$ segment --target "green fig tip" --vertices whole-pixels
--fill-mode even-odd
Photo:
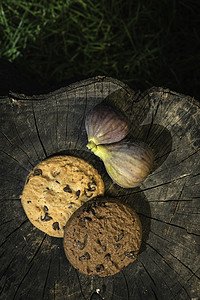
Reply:
[[[93,152],[94,152],[97,146],[96,145],[93,141],[89,141],[89,142],[86,146],[87,148]]]

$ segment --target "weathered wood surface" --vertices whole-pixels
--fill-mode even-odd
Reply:
[[[97,300],[154,299],[200,299],[200,162],[200,108],[197,102],[193,99],[162,88],[154,88],[142,94],[137,94],[124,84],[111,78],[97,77],[72,84],[47,95],[40,95],[32,97],[11,93],[6,97],[0,97],[0,201],[1,205],[0,214],[0,299],[8,300],[15,299],[27,300],[38,299],[72,300],[79,299]],[[141,219],[143,227],[143,244],[137,260],[115,276],[101,279],[93,278],[78,273],[67,261],[62,246],[62,239],[52,238],[35,228],[28,220],[23,210],[19,199],[27,174],[38,162],[55,153],[73,154],[83,158],[94,165],[102,175],[106,188],[106,194],[119,197],[136,209]],[[155,152],[156,158],[153,172],[139,188],[124,189],[114,185],[106,173],[102,162],[94,155],[86,149],[87,138],[84,126],[85,114],[95,105],[104,100],[121,109],[132,123],[132,135],[149,143]]]

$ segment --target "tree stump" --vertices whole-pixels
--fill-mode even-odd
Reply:
[[[10,92],[8,96],[0,98],[0,168],[1,172],[0,199],[1,204],[0,219],[0,299],[9,300],[13,299],[30,300],[48,299],[65,300],[85,299],[89,300],[162,299],[200,299],[200,253],[199,249],[200,223],[200,165],[200,106],[194,99],[162,88],[153,88],[141,94],[136,93],[123,83],[111,78],[101,77],[94,77],[70,85],[45,95],[27,96]],[[106,195],[115,196],[131,205],[138,213],[142,222],[143,232],[142,246],[137,260],[116,275],[105,278],[94,278],[81,274],[71,266],[65,256],[61,239],[48,236],[34,227],[26,217],[19,199],[26,177],[33,167],[42,160],[54,154],[68,154],[83,158],[97,168],[105,183]],[[131,123],[131,136],[146,142],[153,148],[155,155],[154,169],[145,182],[137,188],[124,189],[114,184],[108,176],[101,160],[86,148],[87,138],[84,123],[86,113],[95,105],[102,101],[107,102],[123,111]]]

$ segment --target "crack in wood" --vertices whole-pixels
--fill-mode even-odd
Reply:
[[[29,158],[30,160],[30,158],[24,149],[20,146],[12,142],[6,135],[6,134],[1,131],[0,132],[12,146],[14,146],[21,150],[27,157],[28,158],[28,162],[33,166],[34,165],[30,162]]]
[[[178,201],[176,203],[174,210],[171,215],[170,217],[169,224],[170,224],[171,224],[172,221],[180,206],[180,204],[179,200],[180,200],[183,193],[183,191],[185,187],[187,179],[187,177],[181,189],[178,197]],[[170,225],[169,226],[165,234],[165,236],[167,236],[169,232],[170,226]]]
[[[195,277],[195,276],[193,273],[187,280],[188,281],[189,281],[193,278],[191,277]],[[196,272],[198,272],[200,269],[200,267],[199,267]]]
[[[14,233],[18,230],[21,229],[22,226],[28,222],[30,221],[26,218],[23,222],[10,233],[6,236],[6,240]]]
[[[163,183],[150,187],[134,191],[130,193],[117,195],[114,197],[118,197],[129,196],[135,194],[141,193],[146,191],[160,187],[165,185],[169,185],[171,183],[175,183],[177,181],[184,179],[186,177],[188,177],[192,175],[190,174],[185,174],[183,175],[182,175],[179,177]]]
[[[173,169],[180,165],[180,164],[184,162],[188,159],[192,157],[194,155],[199,152],[200,148],[198,149],[195,150],[195,151],[185,158],[184,158],[180,161],[178,163],[174,164],[171,166],[170,165],[170,169]],[[150,176],[148,177],[152,176],[156,176],[161,173],[166,172],[166,169],[163,169],[157,172],[154,172],[148,175]],[[174,149],[170,151],[171,152],[164,154],[166,155],[170,154],[172,152],[176,152],[177,150],[178,149]],[[190,174],[191,176],[194,174]]]
[[[75,269],[75,272],[77,276],[80,290],[82,297],[86,300],[87,300],[83,292],[83,291],[80,279],[78,271]]]
[[[27,293],[27,294],[25,299],[22,300],[29,300],[30,299],[29,296],[31,290],[34,285],[35,281],[36,279],[37,281],[37,276],[35,276],[35,280],[32,280],[31,285],[29,285],[29,289]],[[38,267],[36,272],[34,273],[37,274],[39,273],[37,272],[41,269],[42,265],[41,263]]]
[[[54,291],[54,295],[53,293],[54,297],[54,300],[56,300],[56,282],[54,280],[54,287],[53,285]]]
[[[170,242],[173,242],[178,245],[185,251],[186,248],[189,252],[190,251],[192,250],[188,248],[187,249],[186,244],[183,244],[179,242],[178,241],[171,238],[171,240],[169,240],[165,238],[162,236],[161,236],[157,233],[156,233],[150,229],[150,232],[159,238],[165,241],[170,244],[172,243]],[[196,244],[194,244],[192,245],[191,243],[192,246]]]
[[[156,284],[153,278],[150,274],[145,266],[141,260],[140,261],[140,262],[144,269],[147,274],[153,283],[153,284],[156,288]]]
[[[188,213],[184,212],[186,213],[179,212],[181,213],[177,212],[177,215],[189,216],[187,215],[191,216],[189,215],[199,215],[200,213],[200,212],[190,212]]]
[[[79,133],[82,132],[82,128],[84,128],[85,117],[86,113],[86,109],[88,104],[86,103],[88,103],[87,100],[87,91],[85,88],[85,102],[84,104],[82,116],[81,120],[79,120],[79,129],[78,131]],[[77,134],[77,139],[75,145],[75,149],[77,149],[77,146],[80,136],[81,135]]]
[[[157,296],[155,291],[151,288],[152,291],[154,295],[156,300],[159,300]]]
[[[178,258],[170,252],[166,251],[168,253],[173,257],[187,269],[191,272],[191,274],[197,278],[199,281],[200,279],[200,277],[197,275],[196,274],[193,270],[184,263]]]
[[[32,109],[34,122],[38,138],[41,145],[44,153],[45,155],[45,157],[47,157],[47,153],[45,149],[44,145],[40,136],[39,130],[37,124],[35,113],[34,108],[33,101],[31,102],[32,104]]]
[[[0,296],[2,294],[5,287],[7,283],[6,280],[5,281],[0,291]],[[3,299],[3,298],[2,297],[2,299]]]
[[[6,221],[0,224],[0,226],[4,225],[13,221],[15,220],[13,219]]]
[[[42,295],[42,299],[44,299],[46,287],[47,286],[47,282],[50,270],[50,268],[52,260],[52,256],[51,254],[49,261],[49,263],[46,276],[43,289]]]
[[[13,262],[17,255],[17,252],[12,258],[8,265],[6,266],[4,270],[0,279],[0,281],[7,272],[9,268]],[[1,293],[3,290],[2,288],[2,290]]]
[[[6,152],[2,150],[0,150],[0,152],[1,152],[6,155],[10,158],[18,163],[21,168],[22,168],[27,172],[29,172],[29,170],[28,170],[22,165],[21,164],[16,158]]]
[[[161,267],[161,264],[157,264],[155,260],[152,258],[151,257],[151,261],[155,262],[154,263],[157,267],[157,268],[161,270],[164,274],[169,276],[169,274],[164,271]],[[174,298],[174,295],[172,291],[172,289],[167,283],[164,278],[166,277],[164,275],[162,279],[168,289]],[[164,262],[166,263],[165,260]]]
[[[169,264],[161,253],[158,253],[160,252],[151,245],[152,244],[147,243],[148,246],[152,249],[160,256],[161,256],[161,257],[166,265],[177,274],[178,277],[181,277],[179,273],[177,273],[177,271],[171,267],[171,265]],[[181,288],[185,290],[184,286],[182,285],[178,279],[177,277],[177,282],[180,284]],[[165,283],[169,288],[169,289],[173,296],[174,296],[174,295],[171,290],[171,289],[166,283],[165,281]],[[160,268],[160,266],[152,259],[156,265]],[[187,294],[188,296],[188,293]]]
[[[130,293],[127,279],[126,278],[125,274],[123,270],[121,270],[121,274],[122,274],[124,278],[127,291],[127,300],[131,299],[130,298]]]
[[[15,299],[20,288],[23,282],[27,276],[34,264],[32,264],[25,273],[22,279],[18,285],[14,295],[13,298],[13,300]]]
[[[42,240],[39,245],[36,251],[33,255],[29,262],[29,264],[34,260],[41,248],[47,236],[47,234],[44,234],[44,238],[43,236]]]
[[[194,155],[198,153],[200,150],[200,148],[196,150],[191,154],[187,157],[180,161],[178,164],[180,164],[186,160],[190,158]]]
[[[200,173],[196,173],[198,174],[192,174],[192,177],[200,176]]]
[[[97,292],[93,292],[90,298],[90,300],[102,300],[105,299],[101,297]]]
[[[191,202],[194,200],[186,199],[182,200],[181,198],[181,200],[175,199],[169,199],[167,200],[150,200],[147,202],[152,203],[162,203],[177,202],[177,201],[184,202]]]
[[[189,300],[192,300],[188,292],[184,286],[182,284],[181,287],[185,292],[188,297]],[[178,294],[178,297],[181,290],[180,288],[176,293],[175,296],[177,296]],[[195,298],[195,300],[196,300],[196,299]],[[197,298],[197,300],[198,300],[198,299]]]
[[[152,112],[151,120],[149,128],[147,133],[146,140],[148,140],[150,133],[151,130],[155,119],[159,109],[161,101],[161,100],[160,98],[156,106],[155,111]],[[152,143],[150,143],[150,145],[154,145],[153,144],[158,138],[157,136],[157,139]]]
[[[195,236],[200,236],[199,234],[194,233],[190,232],[185,228],[179,225],[167,222],[153,217],[145,215],[142,213],[138,212],[138,215],[142,215],[142,216],[156,221],[172,226],[185,230],[187,233]]]
[[[162,257],[162,258],[169,267],[179,276],[182,276],[178,273],[177,272],[177,271],[170,266],[170,265],[166,260],[162,254],[149,243],[147,242],[145,243],[151,248]],[[180,262],[184,267],[190,271],[190,273],[198,279],[200,280],[200,276],[199,278],[188,266],[183,263],[176,257],[171,253],[167,251],[165,251]],[[184,277],[183,279],[185,279]]]
[[[68,115],[70,110],[69,109],[69,103],[68,94],[67,97],[67,105],[66,114],[65,123],[66,121],[65,130],[65,147],[67,143],[68,131],[68,123],[69,125],[68,120]],[[69,140],[68,144],[69,150],[71,146],[71,142]]]

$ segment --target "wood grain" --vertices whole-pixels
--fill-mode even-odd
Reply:
[[[0,299],[39,299],[70,300],[81,299],[93,300],[172,299],[200,299],[200,188],[200,108],[198,102],[191,98],[162,88],[153,88],[142,94],[136,93],[123,83],[111,78],[99,76],[75,83],[48,94],[29,96],[10,92],[7,96],[0,97],[0,202],[1,206],[0,215]],[[72,267],[65,257],[61,239],[52,238],[35,228],[28,220],[22,208],[19,198],[27,175],[35,165],[45,158],[58,153],[77,155],[94,165],[102,176],[105,183],[106,195],[115,196],[128,203],[138,211],[143,227],[143,241],[138,259],[122,271],[114,276],[106,278],[92,278],[81,274]],[[86,112],[102,101],[109,103],[123,111],[131,123],[130,139],[138,138],[150,144],[154,151],[156,159],[153,171],[148,178],[140,187],[133,189],[123,189],[114,184],[107,175],[102,162],[86,149],[87,139],[84,123]]]

